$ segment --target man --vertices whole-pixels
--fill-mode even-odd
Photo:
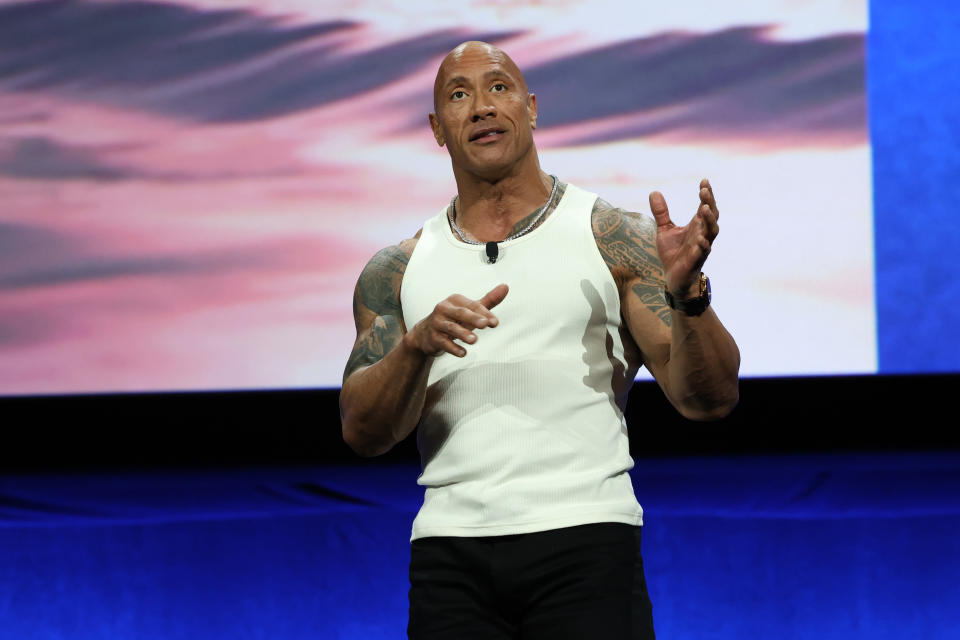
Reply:
[[[638,366],[646,364],[673,405],[687,418],[708,420],[725,416],[738,401],[739,350],[709,305],[709,283],[700,273],[718,231],[718,212],[710,183],[701,181],[699,209],[686,227],[674,226],[661,193],[651,193],[650,203],[656,222],[621,209],[541,171],[532,135],[538,106],[518,68],[506,54],[485,42],[466,42],[451,51],[437,73],[430,124],[438,144],[448,148],[459,193],[412,238],[379,252],[362,271],[354,295],[354,311],[358,336],[345,371],[341,403],[344,440],[361,456],[378,456],[409,435],[417,425],[426,499],[413,524],[409,632],[410,638],[653,638],[653,626],[638,544],[642,514],[627,473],[632,466],[622,411]]]

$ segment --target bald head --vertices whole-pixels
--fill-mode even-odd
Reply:
[[[434,107],[436,111],[441,96],[449,85],[455,85],[460,76],[461,67],[465,65],[482,64],[499,66],[503,71],[516,79],[523,92],[529,92],[522,73],[514,62],[505,52],[493,45],[480,41],[467,41],[454,48],[444,59],[439,67],[434,86]]]
[[[456,176],[482,176],[487,180],[499,179],[512,172],[527,171],[539,181],[539,166],[533,136],[537,118],[536,97],[529,92],[524,78],[514,61],[498,48],[485,42],[470,41],[457,46],[444,59],[437,74],[434,91],[434,111],[428,117],[436,141],[441,147],[447,146]]]

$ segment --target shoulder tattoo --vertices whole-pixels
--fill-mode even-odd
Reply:
[[[354,299],[355,317],[358,304],[381,316],[399,313],[399,286],[409,260],[409,254],[398,245],[383,249],[374,255],[365,267],[358,280]]]
[[[373,256],[361,273],[354,292],[353,310],[357,333],[357,338],[344,371],[344,382],[355,370],[374,364],[384,357],[400,340],[405,332],[399,295],[402,279],[416,240],[412,240],[383,249]]]
[[[653,220],[646,216],[614,207],[599,197],[593,206],[592,217],[593,233],[602,256],[621,290],[622,295],[634,295],[668,327],[671,323],[671,313],[663,295],[665,283],[662,265],[656,248],[656,229]],[[630,284],[630,293],[622,291],[626,283]]]

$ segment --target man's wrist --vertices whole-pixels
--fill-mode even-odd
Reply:
[[[434,354],[430,353],[424,349],[423,332],[422,321],[403,334],[400,342],[401,350],[406,353],[406,357],[415,359],[422,362],[431,363],[442,351]]]
[[[701,272],[695,282],[684,292],[683,297],[679,296],[664,288],[664,296],[669,307],[687,315],[698,316],[702,314],[710,304],[712,295],[709,278]]]
[[[671,295],[673,296],[675,300],[681,300],[685,301],[697,298],[701,295],[700,288],[700,276],[698,275],[691,284],[686,287],[679,290],[670,290]]]
[[[417,354],[424,355],[419,343],[417,334],[418,330],[418,325],[416,325],[410,330],[404,333],[401,339],[401,348],[410,354]]]

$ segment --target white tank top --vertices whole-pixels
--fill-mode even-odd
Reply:
[[[509,294],[493,311],[500,321],[498,327],[477,330],[478,342],[464,345],[468,355],[461,359],[445,353],[436,358],[429,375],[425,406],[416,435],[423,469],[417,483],[425,487],[424,503],[413,523],[411,540],[429,536],[486,536],[525,533],[598,522],[642,523],[642,510],[635,497],[628,471],[632,468],[623,408],[637,369],[624,358],[618,290],[595,242],[590,217],[597,196],[569,184],[555,211],[535,230],[517,239],[500,243],[498,261],[488,264],[484,246],[463,243],[450,231],[446,209],[427,221],[405,271],[400,294],[405,325],[410,328],[432,312],[436,304],[455,292],[477,300],[501,282],[509,285]]]

